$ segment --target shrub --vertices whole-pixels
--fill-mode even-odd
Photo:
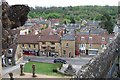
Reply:
[[[57,72],[57,69],[53,69],[53,72]]]

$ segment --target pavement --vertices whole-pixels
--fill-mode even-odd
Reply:
[[[18,71],[20,68],[20,64],[24,64],[28,62],[29,61],[22,61],[22,62],[14,66],[10,65],[6,67],[3,67],[2,70],[2,76],[5,76],[9,74],[7,73],[13,72],[17,70]],[[16,73],[17,73],[18,72],[16,72]]]
[[[15,69],[17,70],[12,71],[13,75],[13,78],[33,78],[32,75],[32,73],[24,73],[25,75],[24,76],[20,76],[20,69]],[[34,74],[38,76],[34,78],[71,78],[68,76],[52,76],[40,74]],[[8,74],[7,74],[2,77],[3,78],[10,78]]]

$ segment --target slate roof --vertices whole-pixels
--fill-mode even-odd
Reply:
[[[89,31],[80,31],[82,32],[77,32],[77,34],[85,35],[89,35]]]
[[[79,28],[79,24],[71,24],[67,25],[66,29],[75,29]]]
[[[89,30],[90,30],[90,34],[101,34],[108,31],[104,30],[106,29],[98,28],[91,28],[83,27],[85,28],[81,28],[81,32],[78,33],[80,34],[84,34],[82,33],[89,34]]]
[[[62,36],[64,37],[61,38],[61,40],[65,40],[74,41],[75,40],[75,36],[74,35],[66,34]]]

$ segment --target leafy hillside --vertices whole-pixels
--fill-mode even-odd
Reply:
[[[82,19],[91,20],[101,20],[101,16],[105,13],[106,13],[111,16],[111,17],[115,22],[115,20],[117,16],[118,10],[117,6],[77,6],[71,7],[73,6],[63,7],[51,7],[45,8],[47,7],[41,7],[37,6],[34,8],[31,7],[31,11],[28,16],[31,18],[39,17],[48,18],[46,19],[53,18],[59,18],[63,20],[61,21],[66,21],[66,20],[68,21],[72,19],[74,19],[76,21],[81,21]]]

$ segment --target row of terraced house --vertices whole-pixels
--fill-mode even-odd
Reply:
[[[102,33],[104,34],[80,34],[83,32],[79,33],[81,32],[77,32],[73,31],[75,32],[71,34],[67,33],[62,35],[63,36],[54,34],[43,35],[39,34],[35,35],[19,35],[18,40],[18,46],[21,52],[22,50],[23,54],[31,55],[42,56],[51,56],[52,54],[56,54],[61,57],[73,57],[83,55],[89,55],[94,54],[92,55],[99,53],[97,52],[101,52],[105,49],[106,49],[108,43],[112,41],[114,35],[112,34]]]
[[[46,25],[46,23],[48,23],[48,21],[46,22],[44,21],[40,22],[40,23],[36,21],[32,21],[32,22],[33,23],[27,22],[31,24],[27,24],[23,26],[18,29],[15,29],[19,31],[18,33],[17,40],[16,46],[17,45],[14,55],[15,56],[14,59],[15,62],[19,62],[19,61],[23,55],[27,55],[42,56],[51,56],[56,55],[60,57],[74,57],[84,55],[95,55],[99,53],[100,52],[104,51],[104,49],[106,49],[108,43],[111,42],[114,36],[114,34],[107,34],[109,33],[105,30],[99,27],[97,23],[89,22],[89,24],[85,26],[81,25],[81,27],[79,23],[74,24],[62,25],[55,25],[52,27],[50,23],[50,25]],[[58,20],[54,22],[57,22],[58,24]],[[53,21],[52,24],[53,26]]]

